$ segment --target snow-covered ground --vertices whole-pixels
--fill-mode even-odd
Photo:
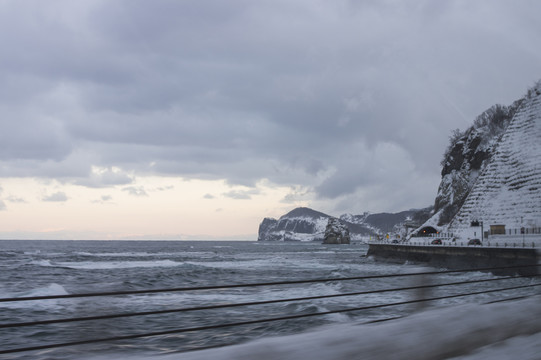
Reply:
[[[246,360],[250,359],[263,360],[277,359],[286,360],[309,359],[314,360],[391,359],[451,359],[472,360],[489,359],[494,360],[511,359],[530,360],[541,359],[541,296],[535,296],[526,299],[482,305],[472,304],[433,309],[400,319],[370,324],[359,324],[353,323],[327,326],[310,332],[289,336],[266,338],[244,344],[189,353],[164,355],[156,358],[163,360]]]

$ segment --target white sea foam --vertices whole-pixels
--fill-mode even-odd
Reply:
[[[145,296],[136,296],[129,298],[130,306],[154,304],[169,305],[177,307],[183,304],[205,304],[228,303],[237,303],[308,297],[316,295],[332,295],[341,293],[340,284],[324,283],[316,283],[304,286],[284,287],[264,287],[255,292],[246,292],[244,288],[234,289],[221,289],[204,291],[186,292],[179,292],[152,294]],[[340,296],[339,298],[327,298],[318,300],[320,305],[339,303],[346,304],[357,301],[354,299],[345,300]],[[311,302],[302,302],[307,306],[312,306]],[[289,304],[285,302],[282,304]]]
[[[108,269],[144,268],[167,267],[183,266],[186,263],[169,260],[143,261],[120,261],[98,262],[93,261],[91,262],[52,262],[49,260],[35,260],[30,263],[32,264],[45,267],[57,267],[75,269],[91,270]]]
[[[34,260],[30,262],[30,264],[35,265],[46,267],[49,267],[56,266],[52,264],[50,260]]]
[[[140,268],[170,267],[182,266],[185,263],[168,260],[158,260],[156,261],[121,261],[99,262],[59,262],[54,265],[56,266],[65,268],[78,269],[89,270],[112,269]]]
[[[48,284],[49,285],[32,289],[28,291],[21,292],[8,294],[3,294],[2,297],[9,298],[32,297],[46,296],[61,295],[65,295],[69,294],[62,285],[55,283]],[[58,300],[42,300],[37,302],[33,301],[15,302],[10,302],[0,303],[0,308],[9,308],[13,309],[24,308],[46,308],[57,305]]]
[[[283,257],[278,257],[274,256],[269,258],[249,260],[240,260],[240,259],[229,261],[210,261],[206,262],[190,261],[185,263],[189,264],[211,268],[226,269],[252,269],[273,268],[280,267],[281,269],[286,268],[294,268],[298,269],[303,268],[312,269],[310,268],[325,269],[336,269],[340,267],[339,265],[325,264],[315,261],[307,261],[299,262],[294,259],[290,259]]]
[[[39,296],[62,295],[67,295],[68,293],[62,285],[56,283],[52,283],[48,285],[49,286],[34,289],[27,293],[21,296],[26,296],[30,297]]]
[[[92,257],[155,257],[164,257],[187,256],[198,256],[203,257],[214,256],[215,254],[214,252],[192,251],[188,252],[180,251],[178,252],[121,252],[102,252],[98,253],[84,252],[75,252],[74,254],[76,255]]]

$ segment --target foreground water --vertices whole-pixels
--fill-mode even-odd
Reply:
[[[416,265],[377,263],[366,257],[367,245],[325,245],[314,243],[301,243],[129,241],[0,241],[0,298],[112,291],[139,290],[324,278],[337,278],[372,275],[409,273],[419,271]],[[13,328],[0,328],[0,350],[177,329],[282,316],[291,314],[319,312],[408,300],[412,298],[411,291],[375,294],[191,312]],[[159,310],[217,304],[292,298],[408,286],[408,278],[386,278],[382,279],[243,288],[151,294],[0,303],[0,324],[96,315]],[[161,354],[211,346],[227,345],[264,337],[297,333],[326,323],[356,321],[361,322],[405,315],[415,310],[410,306],[400,306],[225,328],[199,332],[193,332],[20,353],[1,355],[5,359],[79,359],[92,356],[128,357],[133,356],[157,357]],[[500,287],[528,284],[532,279],[524,278],[493,282],[438,288],[430,295],[437,296]],[[477,303],[500,299],[507,296],[528,295],[535,290],[526,289],[503,293],[491,293],[437,301],[432,307],[471,302]],[[495,277],[484,272],[439,274],[430,281],[441,283]]]

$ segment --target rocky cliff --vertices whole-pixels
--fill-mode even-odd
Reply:
[[[508,228],[535,227],[541,225],[541,80],[535,87],[529,90],[527,95],[523,98],[517,110],[501,138],[494,148],[493,153],[465,200],[463,205],[450,222],[448,230],[460,235],[466,231],[472,221],[476,220],[483,221],[486,227],[493,225],[504,225]]]
[[[258,237],[258,241],[311,241],[316,240],[323,241],[325,230],[330,216],[326,214],[307,208],[302,207],[295,209],[284,215],[277,220],[272,218],[265,218],[259,227]]]
[[[473,125],[465,131],[455,130],[450,138],[450,143],[445,152],[442,162],[442,178],[434,204],[434,216],[429,220],[430,225],[442,227],[449,224],[462,206],[481,173],[485,168],[494,154],[496,147],[523,100],[521,99],[508,106],[494,105],[476,118]]]
[[[326,227],[323,243],[326,244],[350,244],[350,236],[348,227],[341,221],[336,218],[330,218]]]
[[[265,218],[259,226],[258,241],[323,241],[327,225],[330,219],[334,219],[334,217],[305,207],[297,208],[277,219],[269,218]],[[340,216],[340,220],[348,229],[351,240],[357,241],[362,239],[392,232],[397,227],[408,219],[415,219],[419,216],[418,223],[422,223],[427,217],[429,210],[423,209],[421,210],[409,210],[394,214],[389,213],[356,215],[346,214]]]
[[[510,106],[495,105],[476,118],[473,126],[463,132],[455,130],[442,162],[442,178],[434,204],[434,214],[423,226],[436,226],[442,231],[454,232],[458,237],[475,220],[483,221],[486,227],[490,225],[501,224],[511,227],[521,227],[520,222],[534,226],[541,221],[541,135],[541,107],[540,103],[541,81],[521,99],[516,101]]]

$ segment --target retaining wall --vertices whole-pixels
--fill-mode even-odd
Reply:
[[[395,262],[404,262],[425,263],[434,267],[442,267],[450,269],[475,269],[520,266],[526,266],[521,268],[492,270],[495,275],[511,275],[516,274],[530,276],[534,276],[538,274],[538,255],[536,250],[531,248],[502,248],[475,246],[467,247],[436,245],[426,245],[422,246],[416,245],[388,244],[369,244],[367,256],[371,256],[378,260],[383,260]]]

